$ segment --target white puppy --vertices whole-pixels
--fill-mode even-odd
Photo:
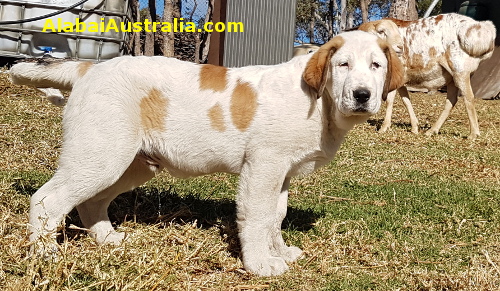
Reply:
[[[121,57],[99,64],[69,62],[44,65],[32,63],[15,65],[11,70],[13,82],[73,90],[63,114],[64,138],[58,169],[53,177],[32,196],[30,214],[30,237],[33,242],[45,236],[54,236],[65,215],[76,207],[83,223],[98,243],[121,243],[125,234],[114,231],[107,214],[108,205],[115,197],[146,182],[164,168],[177,177],[196,176],[220,171],[241,174],[237,199],[237,219],[244,266],[248,271],[260,275],[279,275],[288,269],[287,263],[300,257],[301,249],[285,245],[280,229],[287,210],[288,187],[292,176],[309,173],[331,161],[348,131],[356,124],[365,121],[379,110],[383,96],[403,84],[401,64],[390,47],[382,40],[368,33],[356,31],[338,35],[313,54],[298,57],[281,65],[231,68],[195,64],[164,57]]]

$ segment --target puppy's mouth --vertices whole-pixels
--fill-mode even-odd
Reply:
[[[355,116],[364,116],[371,115],[375,114],[372,110],[363,105],[359,106],[355,107],[357,108],[346,110],[343,108],[339,108],[339,111],[342,115],[346,117]]]
[[[354,114],[360,114],[358,115],[364,114],[368,114],[370,113],[365,104],[358,104],[356,108],[353,111]]]

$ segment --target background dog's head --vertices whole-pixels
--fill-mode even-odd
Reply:
[[[367,22],[360,25],[357,29],[363,31],[369,32],[376,35],[382,39],[387,41],[398,55],[402,55],[404,46],[404,41],[400,33],[397,25],[392,20],[388,19],[382,19],[375,21]]]
[[[358,116],[367,116],[377,113],[380,108],[381,101],[386,99],[387,93],[400,87],[404,84],[404,74],[403,67],[395,52],[385,41],[370,33],[359,31],[353,31],[340,34],[325,44],[311,57],[306,66],[303,76],[305,82],[316,91],[318,98],[327,94],[332,97],[334,111],[339,112],[343,117]]]

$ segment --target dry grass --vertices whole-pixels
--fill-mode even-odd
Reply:
[[[307,177],[293,179],[292,184],[289,214],[284,226],[284,236],[288,242],[303,248],[305,256],[284,275],[272,278],[259,278],[245,272],[242,268],[234,226],[234,198],[237,178],[222,174],[188,180],[177,180],[164,173],[137,190],[120,196],[110,209],[110,216],[118,228],[128,234],[128,241],[119,247],[98,246],[81,230],[77,214],[72,212],[67,220],[67,227],[61,234],[61,257],[55,262],[36,259],[26,256],[29,245],[26,229],[29,196],[47,180],[57,166],[57,159],[61,138],[61,109],[51,105],[32,89],[10,85],[4,76],[0,77],[0,103],[3,109],[0,124],[0,289],[7,290],[496,290],[500,284],[500,234],[499,208],[500,144],[499,109],[497,101],[476,100],[482,135],[477,141],[467,140],[468,122],[461,99],[439,135],[431,138],[409,133],[409,121],[400,101],[396,103],[393,129],[384,135],[377,134],[375,129],[383,117],[383,111],[365,124],[358,126],[349,136],[332,164]],[[412,94],[415,108],[423,129],[428,128],[437,118],[445,98],[443,94],[432,95]]]

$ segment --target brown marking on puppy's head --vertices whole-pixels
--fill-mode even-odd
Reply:
[[[226,67],[210,65],[209,63],[205,65],[201,65],[199,78],[199,86],[200,90],[211,90],[217,92],[221,92],[225,90],[227,86],[227,69]]]
[[[377,41],[380,47],[385,54],[388,62],[386,80],[385,80],[382,98],[385,102],[388,93],[399,88],[403,86],[405,82],[405,75],[404,68],[396,53],[387,42],[379,38],[378,37]]]
[[[257,99],[257,94],[254,90],[249,83],[238,80],[236,86],[233,91],[231,97],[230,105],[230,109],[232,121],[236,128],[242,132],[246,130],[250,125],[253,120],[258,106]]]
[[[145,97],[143,97],[140,103],[140,108],[141,124],[144,130],[149,131],[165,131],[165,120],[167,116],[168,103],[168,99],[164,97],[161,91],[155,88],[152,88]]]
[[[224,132],[226,130],[226,126],[224,120],[223,112],[222,108],[219,103],[218,103],[209,109],[209,110],[207,114],[209,118],[210,122],[212,128],[220,132]]]
[[[330,68],[330,62],[331,58],[336,51],[344,44],[345,40],[340,36],[336,36],[331,40],[327,43],[320,47],[320,49],[312,55],[306,66],[305,70],[303,74],[303,78],[306,83],[317,92],[317,99],[321,96],[325,88]]]
[[[84,62],[80,62],[82,63],[78,64],[78,75],[80,78],[84,76],[87,72],[94,64],[91,62],[86,61]]]

